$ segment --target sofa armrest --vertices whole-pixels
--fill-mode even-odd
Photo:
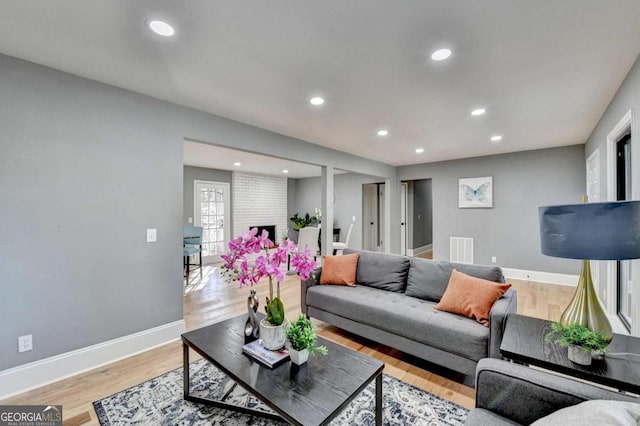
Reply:
[[[605,399],[638,402],[638,399],[581,382],[524,366],[501,360],[487,358],[479,361],[476,372],[476,408],[482,408],[521,424],[529,424],[557,410],[589,400],[596,399]]]
[[[308,288],[314,285],[319,285],[319,281],[322,269],[323,268],[319,267],[314,270],[308,280],[301,280],[301,312],[307,316],[307,300],[306,296]]]
[[[504,295],[495,302],[490,313],[490,330],[488,350],[488,357],[501,359],[500,347],[504,332],[506,323],[506,318],[509,313],[516,313],[517,307],[517,292],[513,289],[509,289]]]

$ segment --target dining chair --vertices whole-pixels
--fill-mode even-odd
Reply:
[[[352,231],[353,227],[353,223],[351,223],[348,230],[346,238],[344,242],[333,242],[333,250],[334,254],[341,255],[343,254],[343,250],[347,248],[348,248]]]
[[[314,257],[314,261],[315,260],[319,251],[319,246],[318,242],[320,229],[317,227],[305,227],[300,229],[298,239],[298,250],[300,253],[304,253],[306,247],[308,247],[310,254]]]
[[[202,276],[202,239],[203,227],[187,225],[184,225],[183,230],[183,267],[185,270],[185,277],[188,278],[189,274],[190,266],[198,266],[198,264],[192,264],[190,261],[190,256],[197,254],[199,254],[199,261],[200,273]]]

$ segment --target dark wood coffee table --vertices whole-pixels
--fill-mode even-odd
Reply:
[[[515,314],[508,314],[505,331],[500,349],[503,357],[519,362],[536,366],[636,394],[640,394],[640,356],[615,356],[614,353],[627,353],[640,354],[640,339],[626,335],[614,334],[608,350],[613,356],[606,356],[601,360],[593,360],[592,366],[582,366],[569,361],[566,348],[545,340],[545,336],[551,331],[551,322]]]
[[[307,363],[299,367],[287,362],[273,369],[264,366],[241,352],[244,341],[243,330],[247,315],[244,315],[183,334],[184,398],[192,402],[208,404],[227,409],[298,425],[317,425],[326,424],[342,411],[371,381],[375,378],[375,413],[376,425],[382,425],[382,378],[383,362],[320,338],[317,343],[328,348],[328,355],[311,357]],[[275,415],[228,404],[223,399],[219,401],[204,399],[190,395],[189,374],[189,347],[230,377],[235,382],[254,395],[280,415]]]

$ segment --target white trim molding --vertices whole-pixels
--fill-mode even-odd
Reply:
[[[538,282],[563,285],[576,287],[579,279],[578,275],[532,271],[509,268],[502,268],[505,278],[534,281]]]
[[[181,334],[185,332],[186,328],[184,319],[101,343],[8,369],[0,372],[0,400],[106,365],[171,342],[178,340]]]
[[[412,249],[407,249],[407,256],[414,257],[429,251],[432,250],[433,246],[432,244],[429,244],[422,246]]]

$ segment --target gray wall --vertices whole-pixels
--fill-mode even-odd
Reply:
[[[600,168],[601,172],[600,181],[601,182],[600,189],[602,200],[606,200],[606,162],[607,154],[606,139],[608,134],[631,108],[634,112],[632,134],[634,146],[640,135],[640,56],[620,87],[617,93],[591,134],[586,143],[585,154],[586,157],[590,156],[597,148],[600,148]]]
[[[362,249],[362,184],[382,182],[381,178],[351,173],[335,175],[334,190],[335,197],[334,210],[334,226],[341,228],[340,241],[344,241],[353,216],[356,216],[350,242],[350,248]],[[296,202],[294,212],[313,214],[315,207],[320,206],[320,199],[321,183],[320,178],[306,178],[296,180]]]
[[[293,229],[293,223],[289,219],[296,213],[297,193],[297,179],[289,178],[287,181],[287,221],[288,237],[292,239],[297,242],[297,233]]]
[[[449,256],[449,236],[474,237],[474,262],[481,264],[489,264],[492,256],[496,256],[498,266],[529,270],[573,274],[578,274],[580,263],[576,261],[543,256],[540,251],[538,216],[537,208],[544,205],[579,202],[585,191],[585,169],[584,145],[541,150],[400,167],[397,174],[401,180],[432,179],[433,203],[433,236],[434,258],[447,260]],[[494,207],[490,209],[458,209],[458,178],[493,176],[493,193]]]
[[[181,239],[183,218],[183,140],[188,139],[282,157],[355,170],[359,172],[396,177],[394,167],[337,151],[93,81],[0,54],[0,260],[0,283],[3,292],[0,303],[0,370],[109,340],[182,319]],[[17,336],[33,333],[34,351],[17,354]],[[146,228],[158,228],[158,242],[151,244],[145,242]]]
[[[410,249],[418,248],[432,243],[433,239],[432,232],[432,183],[431,179],[413,180],[412,203],[412,231],[413,229]]]
[[[232,183],[232,171],[212,169],[190,166],[184,166],[183,171],[183,224],[188,224],[189,216],[195,220],[194,213],[194,180],[212,181],[217,182]],[[231,219],[229,226],[233,230],[233,204],[232,202],[230,208]],[[231,187],[230,200],[233,200],[233,187]]]
[[[617,93],[587,140],[585,151],[585,157],[589,157],[596,149],[600,148],[600,194],[603,201],[607,199],[607,136],[629,110],[633,110],[632,137],[632,155],[636,160],[640,159],[640,117],[640,56],[621,85]],[[598,285],[598,292],[601,299],[606,302],[607,294],[616,294],[618,289],[608,289],[605,262],[600,262],[599,277],[595,277],[595,281]],[[636,308],[631,311],[634,335],[640,335],[635,327],[640,319],[640,314]],[[634,186],[640,183],[636,180]],[[615,283],[610,284],[615,287]]]

